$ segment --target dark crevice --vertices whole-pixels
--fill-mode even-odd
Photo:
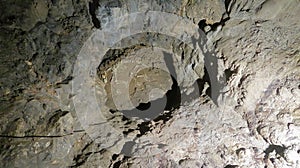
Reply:
[[[117,162],[113,164],[113,168],[119,168],[121,165],[121,161],[117,161]]]
[[[56,87],[60,87],[60,85],[64,85],[69,84],[69,82],[74,78],[72,76],[68,76],[68,77],[61,81],[62,82],[57,82],[56,85]]]
[[[55,114],[49,119],[48,125],[55,125],[53,124],[57,123],[58,120],[62,117],[69,113],[69,111],[67,111],[57,110],[56,112],[55,110]]]
[[[180,166],[186,159],[180,159],[178,163],[179,163]]]
[[[205,32],[204,28],[207,26],[206,21],[206,19],[202,19],[204,20],[200,20],[198,24],[199,29],[200,29],[204,32]]]
[[[129,135],[128,134],[134,131],[134,129],[128,129],[127,131],[123,131],[124,136],[125,135]]]
[[[116,160],[118,158],[119,154],[113,154],[112,156],[112,160]]]
[[[173,83],[171,89],[172,90],[167,91],[166,95],[167,99],[167,102],[164,110],[169,111],[179,108],[181,101],[181,96],[180,89],[176,80],[172,77],[172,81]]]
[[[251,75],[247,74],[245,75],[243,75],[240,80],[238,84],[239,89],[242,85],[244,81],[245,83],[245,80]]]
[[[83,153],[87,148],[93,144],[93,142],[90,142],[88,143],[82,148],[81,153]]]
[[[112,109],[111,109],[108,111],[112,114],[116,113],[117,112],[119,111]]]
[[[237,165],[229,165],[231,164],[227,165],[223,168],[237,168],[239,166]]]
[[[82,165],[86,162],[88,158],[92,153],[93,152],[87,152],[89,153],[77,155],[73,160],[75,163],[76,164],[69,167],[74,168]]]
[[[245,117],[247,124],[247,126],[250,130],[250,134],[248,135],[252,136],[256,135],[256,130],[259,134],[259,132],[258,128],[254,128],[256,127],[257,120],[256,116],[253,111],[250,111],[243,116]],[[240,106],[240,104],[236,106],[236,107]]]
[[[205,94],[209,96],[210,97],[212,97],[211,87],[211,83],[209,74],[206,68],[205,66],[204,71],[204,75],[203,79],[199,84],[198,82],[199,90],[200,91],[202,92],[204,88],[204,84],[207,83],[209,84],[209,87],[207,89]]]
[[[210,26],[211,28],[210,32],[211,31],[216,31],[218,27],[218,26],[222,25],[220,26],[224,26],[226,22],[231,18],[229,17],[225,17],[227,18],[222,18],[220,22],[216,22],[212,24],[208,24],[206,23],[206,19],[200,20],[198,24],[199,29],[200,29],[204,32],[205,32],[204,28],[207,26]],[[208,33],[207,31],[206,34]]]
[[[237,73],[237,69],[233,70],[227,69],[225,69],[224,74],[225,72],[225,77],[226,81],[228,81],[232,75]]]
[[[149,122],[144,122],[140,124],[138,124],[138,129],[140,132],[140,134],[137,134],[137,137],[142,137],[140,136],[145,135],[149,130],[150,132],[150,122],[148,121]]]
[[[89,2],[89,12],[91,16],[92,22],[95,28],[96,27],[98,29],[102,28],[101,27],[101,24],[97,17],[96,16],[96,12],[99,6],[99,0],[94,0],[91,2]]]
[[[166,112],[159,116],[155,119],[152,121],[158,122],[159,121],[163,121],[163,123],[165,123],[171,119],[173,117],[172,114],[173,111],[170,111]]]
[[[247,149],[243,148],[240,148],[236,150],[236,155],[240,155],[238,154],[242,151],[245,151]]]
[[[59,0],[51,0],[52,4],[55,6],[59,3],[57,1]]]
[[[230,14],[231,10],[231,9],[230,5],[229,7],[231,0],[225,0],[225,7],[227,14]]]
[[[147,102],[149,103],[140,103],[136,108],[139,110],[144,111],[150,108],[151,104],[151,102]]]
[[[167,146],[169,145],[164,144],[160,144],[162,143],[158,144],[158,148],[161,149],[162,149]]]
[[[250,10],[251,9],[247,9],[243,10],[240,11],[242,11],[249,12]]]
[[[112,156],[112,160],[110,165],[108,167],[118,168],[120,167],[122,163],[126,163],[126,161],[131,157],[125,156],[123,156],[119,154],[113,154]],[[127,165],[128,168],[129,163],[125,164]]]
[[[274,150],[276,153],[277,154],[283,158],[284,158],[284,153],[287,148],[285,146],[273,145],[269,145],[269,147],[264,151],[265,155],[265,157],[263,158],[268,159],[270,152],[271,154]]]
[[[204,162],[201,166],[201,168],[206,168],[207,166],[206,162],[205,164]]]
[[[177,82],[177,77],[173,59],[172,54],[171,54],[164,52],[164,60],[165,62],[172,79],[173,84],[171,90],[170,90],[166,93],[167,99],[167,103],[164,110],[170,111],[171,110],[178,109],[181,103],[181,92],[179,86]]]
[[[129,122],[130,120],[130,119],[124,116],[122,116],[122,121],[126,121]]]

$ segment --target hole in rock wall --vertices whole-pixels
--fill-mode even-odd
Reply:
[[[120,115],[130,120],[141,119],[145,122],[151,120],[156,121],[161,120],[165,122],[172,118],[172,112],[183,104],[188,103],[200,97],[204,88],[204,84],[210,84],[209,76],[207,71],[204,67],[203,58],[199,57],[199,53],[195,51],[187,45],[175,38],[155,33],[148,32],[143,34],[138,34],[133,37],[124,38],[119,44],[127,44],[135,40],[139,42],[138,44],[133,44],[126,47],[108,50],[99,65],[97,73],[98,77],[99,85],[102,89],[105,96],[101,95],[100,104],[104,105],[106,109],[100,111],[107,111],[107,118],[114,116]],[[205,90],[208,95],[210,95],[210,87]]]
[[[159,118],[165,121],[166,119],[172,117],[168,113],[180,107],[181,103],[187,103],[199,97],[204,88],[204,84],[209,82],[209,77],[206,71],[203,78],[195,78],[192,85],[193,89],[192,93],[187,93],[182,90],[187,89],[182,84],[186,77],[181,75],[187,75],[178,71],[186,70],[184,68],[180,69],[181,65],[177,63],[173,54],[162,50],[142,45],[138,45],[133,47],[121,50],[119,49],[107,51],[110,56],[106,55],[104,60],[100,64],[98,68],[98,75],[101,87],[103,87],[106,94],[105,103],[104,103],[111,113],[119,112],[127,118],[135,118],[142,119],[147,121]],[[177,80],[182,80],[180,85]]]

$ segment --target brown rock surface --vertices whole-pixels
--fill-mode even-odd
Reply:
[[[49,1],[37,0],[0,1],[0,97],[0,167],[175,167],[300,167],[300,0],[285,1],[273,0],[180,0],[127,0],[83,0],[73,1],[53,0]]]

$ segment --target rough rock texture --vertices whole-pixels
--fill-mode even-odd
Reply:
[[[75,0],[71,1],[55,0],[0,1],[0,96],[0,167],[225,167],[300,167],[300,0],[210,0],[125,0]]]

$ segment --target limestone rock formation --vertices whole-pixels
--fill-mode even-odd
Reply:
[[[241,167],[300,167],[300,0],[294,0],[149,0],[80,0],[74,1],[52,0],[0,1],[0,96],[0,167],[152,167],[208,167],[220,167],[224,168]]]

